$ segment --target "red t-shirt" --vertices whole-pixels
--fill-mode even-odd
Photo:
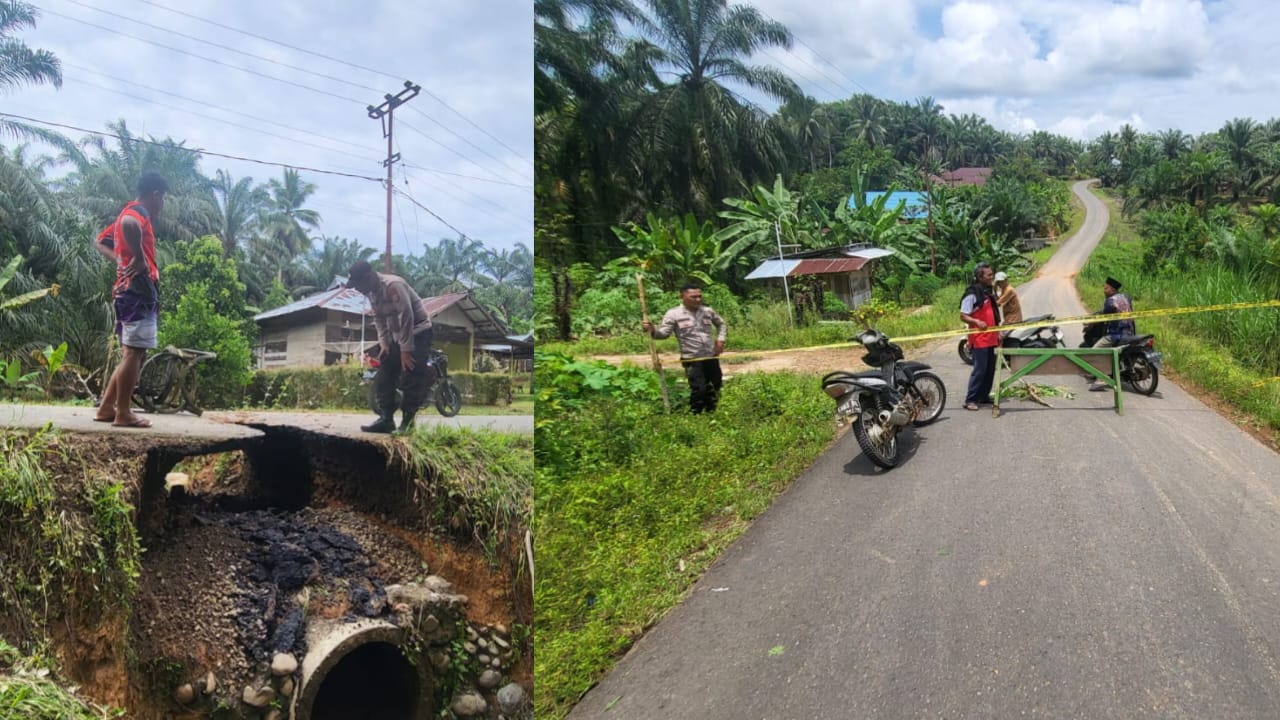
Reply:
[[[151,287],[155,287],[159,277],[158,269],[155,258],[155,239],[153,227],[149,214],[141,203],[135,200],[127,204],[122,210],[113,224],[104,229],[98,238],[98,242],[105,243],[108,239],[113,241],[117,264],[117,278],[112,294],[118,294],[124,290],[132,288],[136,292],[142,291],[129,282],[126,271],[134,259],[132,250],[124,238],[123,222],[126,217],[133,217],[138,223],[142,232],[141,247],[144,261],[148,269],[148,275],[152,282]]]

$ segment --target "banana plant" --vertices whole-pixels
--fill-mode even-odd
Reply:
[[[751,199],[725,198],[724,203],[734,209],[720,212],[719,216],[732,222],[716,234],[717,241],[731,243],[724,251],[724,267],[739,264],[747,265],[777,254],[779,244],[792,249],[814,247],[814,234],[806,227],[799,214],[800,196],[787,189],[779,174],[771,191],[760,184],[754,187]]]
[[[38,362],[42,365],[45,374],[44,381],[44,391],[47,398],[52,398],[53,384],[57,373],[64,368],[65,359],[68,349],[68,344],[64,341],[58,347],[48,346],[37,356]]]
[[[39,388],[35,381],[39,376],[39,372],[34,371],[23,374],[21,363],[18,358],[7,361],[0,359],[0,380],[3,384],[6,393],[9,399],[13,399],[20,391]]]
[[[712,274],[722,272],[725,260],[721,251],[721,241],[710,221],[700,223],[692,213],[686,214],[683,219],[662,219],[648,212],[644,226],[634,223],[612,228],[613,232],[631,251],[630,255],[610,263],[624,266],[632,272],[638,266],[648,274],[655,275],[664,289],[673,289],[686,279],[696,279],[706,284],[713,283]]]
[[[50,287],[36,290],[8,299],[0,299],[0,312],[10,312],[29,303],[51,294],[56,297],[59,286],[55,284]],[[16,275],[19,266],[23,260],[23,256],[19,255],[14,257],[0,273],[0,293],[3,293],[4,289]]]

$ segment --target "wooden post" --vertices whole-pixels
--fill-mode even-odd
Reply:
[[[654,369],[658,376],[665,410],[669,414],[671,410],[668,393],[664,375],[654,340],[651,333],[646,332]],[[637,272],[636,276],[643,321],[648,323],[647,306],[643,285],[643,275]]]

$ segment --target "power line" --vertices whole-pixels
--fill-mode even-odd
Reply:
[[[320,169],[294,164],[269,161],[217,152],[199,148],[185,148],[166,143],[138,138],[121,136],[116,134],[87,129],[67,124],[54,122],[0,111],[0,116],[57,128],[67,129],[102,137],[106,137],[128,142],[133,142],[191,152],[198,154],[224,158],[264,165],[337,176],[347,177],[380,183],[384,180],[379,178],[338,171]]]
[[[498,184],[525,189],[533,189],[533,186],[494,179],[485,178],[435,169],[417,165],[405,162],[404,166],[436,174],[473,180],[483,182]]]
[[[225,50],[300,72],[335,82],[374,92],[381,92],[377,89],[369,86],[280,61],[209,40],[157,25],[135,18],[130,18],[130,23],[147,27],[172,35],[191,40],[220,49]],[[77,0],[62,0],[64,1],[91,10],[111,16],[116,17],[115,13]]]
[[[44,12],[69,20],[191,57],[234,69],[305,90],[365,106],[363,102],[349,97],[281,78],[201,55],[135,35],[55,11],[42,8]],[[382,92],[375,88],[319,73],[210,41],[141,21],[132,22],[172,34],[287,68],[307,73],[374,92]],[[509,164],[494,156],[417,108],[412,108],[450,134],[466,143],[488,157],[511,169]],[[481,165],[470,158],[424,134],[429,139],[483,169]],[[65,0],[77,5],[108,14],[109,12],[75,0]]]
[[[169,96],[204,107],[235,115],[295,132],[309,135],[332,142],[371,152],[382,152],[379,150],[322,134],[231,109],[161,89],[152,87],[69,62],[63,61],[64,66],[86,72],[149,91]]]
[[[484,213],[489,213],[490,211],[478,206],[464,198],[458,196],[445,187],[440,186],[424,180],[420,183],[467,206]],[[505,207],[474,193],[469,193],[474,197],[484,202],[502,214],[518,222],[525,223],[531,223],[531,219],[527,217],[522,218],[516,215]]]
[[[788,70],[792,70],[792,66],[781,58],[767,50],[761,48],[760,52],[773,60],[779,65]],[[824,93],[829,95],[836,101],[843,99],[838,92],[832,92],[830,88],[827,84],[815,81],[813,86],[821,88]],[[839,89],[838,85],[834,86]]]
[[[285,84],[359,105],[363,107],[368,104],[359,100],[287,80],[212,58],[204,56],[98,24],[41,7],[43,12],[108,32],[118,36],[125,37],[191,57],[195,58]]]
[[[375,69],[277,40],[179,10],[148,0],[140,0],[146,4],[202,22],[300,52],[395,80],[403,80],[401,77]],[[532,162],[459,111],[443,99],[424,88],[423,92],[483,134],[520,158],[531,164]]]
[[[817,57],[835,69],[843,76],[851,82],[856,87],[860,89],[865,93],[869,95],[873,95],[873,93],[847,74],[837,65],[828,59],[811,46],[806,43],[801,39],[797,38],[797,42],[810,50]]]
[[[502,178],[493,171],[481,165],[471,158],[463,154],[454,148],[437,140],[415,126],[402,119],[401,118],[400,124],[429,141],[452,153],[462,159],[465,160],[481,170],[487,172],[495,178],[501,180]]]
[[[161,102],[145,97],[95,83],[79,77],[69,77],[71,81],[92,87],[180,112],[196,115],[209,120],[252,132],[298,144],[352,157],[361,160],[369,161],[369,158],[351,153],[330,148],[317,144],[260,129],[223,119],[207,116],[195,111]]]
[[[407,199],[416,206],[422,209],[447,227],[457,233],[461,238],[476,240],[469,236],[427,207],[412,197],[412,195],[395,187],[394,191]]]
[[[514,168],[503,160],[493,155],[464,137],[453,131],[421,110],[415,107],[409,108],[416,112],[461,140],[479,152],[493,160],[518,173],[523,171]]]

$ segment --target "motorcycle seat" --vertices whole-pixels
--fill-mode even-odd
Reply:
[[[1119,345],[1145,344],[1149,340],[1153,338],[1154,334],[1134,334],[1132,335],[1123,335],[1118,338],[1116,344]]]

